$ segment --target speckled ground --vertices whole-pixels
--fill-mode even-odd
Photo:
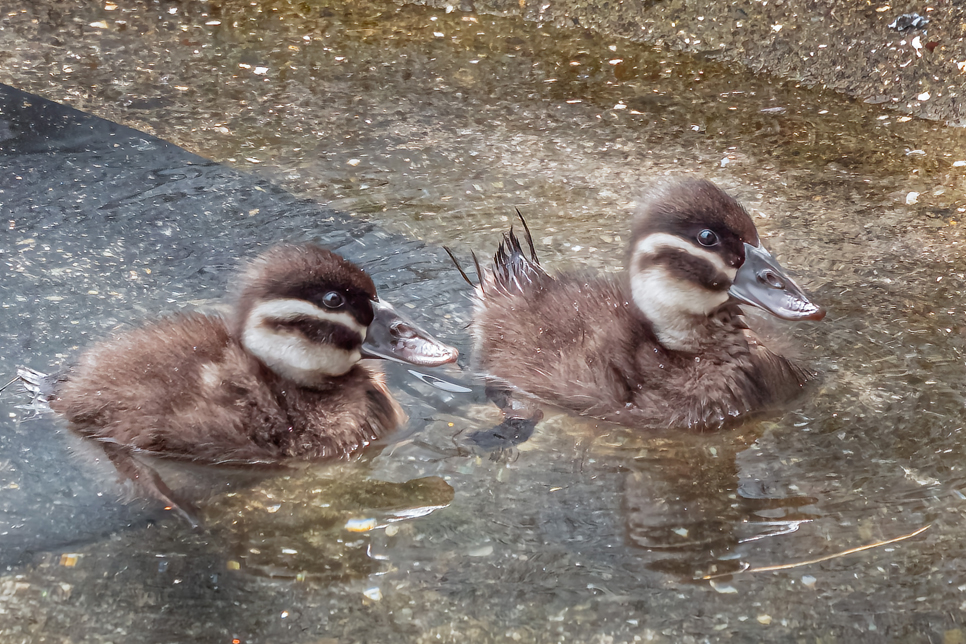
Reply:
[[[438,7],[472,7],[479,12],[521,16],[529,20],[570,29],[585,29],[699,55],[716,60],[734,62],[778,78],[831,89],[865,102],[879,104],[927,119],[947,121],[960,126],[966,124],[966,8],[961,3],[853,2],[846,0],[793,0],[710,2],[679,0],[588,1],[584,0],[476,0],[459,3],[454,0],[434,0],[428,4]],[[888,26],[905,14],[920,14],[928,23],[900,31]]]

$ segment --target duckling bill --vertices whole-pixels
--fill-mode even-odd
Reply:
[[[744,322],[739,305],[753,305],[785,320],[821,320],[825,310],[812,302],[762,245],[751,217],[736,200],[708,181],[686,180],[663,186],[640,204],[633,222],[627,271],[616,278],[548,274],[538,262],[528,230],[529,258],[512,230],[506,235],[477,291],[478,299],[473,325],[479,366],[494,383],[582,414],[633,426],[670,427],[711,430],[792,399],[815,374],[766,348]]]
[[[171,503],[170,493],[156,475],[127,457],[140,453],[212,463],[282,463],[350,456],[404,422],[406,416],[387,390],[381,371],[359,361],[365,357],[377,357],[430,367],[456,361],[457,350],[443,344],[378,298],[372,280],[363,270],[331,251],[312,244],[276,246],[254,260],[240,276],[233,314],[229,317],[189,314],[162,320],[87,349],[48,397],[50,406],[84,436],[101,442],[123,475],[140,480],[154,496]]]

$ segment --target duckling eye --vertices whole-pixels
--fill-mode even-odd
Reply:
[[[713,231],[709,229],[704,229],[698,234],[697,239],[701,245],[709,247],[716,245],[719,241],[717,234]]]
[[[328,292],[323,296],[322,301],[324,305],[328,308],[334,309],[339,308],[345,304],[345,299],[343,295],[337,292]]]

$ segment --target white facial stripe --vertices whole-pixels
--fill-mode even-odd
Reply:
[[[635,246],[633,256],[636,265],[637,259],[644,255],[653,255],[658,253],[660,249],[669,248],[680,249],[694,256],[705,260],[712,264],[718,271],[724,274],[733,281],[738,269],[730,266],[717,254],[699,247],[677,236],[666,233],[652,233],[639,240]]]
[[[247,326],[244,332],[242,341],[247,350],[259,359],[270,369],[277,374],[305,386],[312,386],[319,383],[320,377],[344,375],[362,358],[359,350],[347,351],[334,346],[314,343],[299,335],[287,333],[279,333],[263,326]]]
[[[367,329],[348,313],[323,309],[303,300],[295,299],[277,299],[263,302],[254,307],[247,318],[242,335],[242,342],[246,349],[277,374],[305,386],[317,385],[321,378],[342,375],[350,370],[362,357],[358,349],[350,351],[331,345],[312,342],[300,334],[282,329],[275,329],[265,323],[269,321],[287,321],[305,317],[338,324],[359,334],[361,342],[365,340]]]
[[[310,317],[320,320],[334,322],[359,333],[364,342],[367,332],[367,327],[363,326],[350,313],[328,310],[318,307],[307,301],[298,299],[277,299],[263,302],[257,305],[249,314],[246,327],[261,325],[266,320],[288,321],[301,317]]]
[[[674,278],[664,267],[656,266],[632,274],[630,282],[633,300],[637,306],[652,323],[654,331],[659,340],[665,347],[675,350],[686,350],[692,348],[692,335],[694,331],[694,316],[707,316],[729,299],[728,291],[711,291],[691,282]]]

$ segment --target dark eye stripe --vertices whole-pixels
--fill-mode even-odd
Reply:
[[[336,322],[321,320],[308,316],[300,316],[295,318],[283,320],[275,319],[266,319],[262,325],[274,331],[288,331],[297,333],[314,343],[331,345],[347,351],[351,351],[360,347],[362,343],[362,336],[356,331]]]
[[[338,284],[320,283],[293,284],[287,288],[283,289],[275,296],[279,299],[298,299],[307,301],[324,310],[329,310],[324,301],[324,297],[329,293],[334,291],[345,297],[345,302],[341,309],[351,315],[363,326],[369,326],[372,322],[374,316],[370,296],[364,292],[356,289],[346,289]]]
[[[654,253],[640,256],[636,267],[639,272],[651,267],[658,266],[666,268],[669,274],[678,279],[695,283],[709,290],[716,291],[723,291],[729,289],[732,280],[705,258],[693,255],[682,249],[670,248],[660,248]]]

